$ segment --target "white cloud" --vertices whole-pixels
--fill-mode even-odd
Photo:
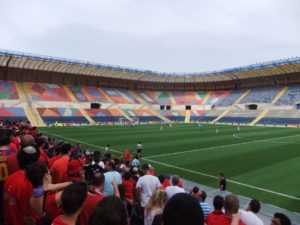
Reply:
[[[29,0],[6,0],[1,3],[0,24],[0,48],[9,49],[41,54],[86,60],[115,65],[168,72],[193,72],[219,69],[299,55],[300,49],[300,16],[297,10],[300,4],[297,0],[213,0],[209,1],[191,0],[142,0],[53,0],[49,1]]]

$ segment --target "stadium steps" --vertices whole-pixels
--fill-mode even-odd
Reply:
[[[256,124],[264,117],[268,114],[271,108],[271,106],[275,105],[276,103],[282,96],[287,91],[288,87],[284,87],[274,98],[272,101],[270,106],[262,111],[249,125],[254,126]]]
[[[147,102],[134,91],[129,91],[130,94],[134,97],[142,104],[149,104]]]
[[[176,105],[176,101],[172,93],[173,92],[168,91],[168,96],[169,94],[170,101],[172,105]]]
[[[119,110],[120,113],[128,120],[132,122],[135,121],[121,109],[116,109]]]
[[[183,122],[188,123],[190,123],[190,119],[191,111],[190,110],[186,110],[185,121]]]
[[[21,100],[24,104],[24,112],[27,118],[30,122],[32,126],[37,126],[41,127],[42,126],[46,126],[44,122],[40,116],[36,108],[34,108],[32,104],[32,100],[28,90],[27,91],[26,84],[16,82],[15,85],[19,96]]]
[[[67,86],[63,86],[64,89],[70,98],[73,102],[78,104],[78,109],[84,117],[88,120],[90,124],[95,125],[96,125],[96,123],[88,114],[79,102],[78,102],[76,98]]]
[[[202,106],[203,104],[204,106],[209,98],[211,92],[209,92],[211,91],[207,92],[207,94],[203,100],[202,102]]]
[[[285,94],[288,89],[288,87],[284,87],[274,98],[271,103],[272,106],[275,105],[278,100]]]
[[[158,112],[155,110],[151,110],[151,111],[154,115],[158,117],[165,122],[169,122],[167,123],[173,122],[167,118],[166,117],[162,115]]]
[[[230,112],[231,108],[237,104],[245,97],[249,94],[250,90],[246,90],[233,104],[232,106],[227,109],[220,115],[215,119],[214,120],[210,122],[210,124],[214,124],[215,123],[225,116]]]

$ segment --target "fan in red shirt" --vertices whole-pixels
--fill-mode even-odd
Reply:
[[[4,224],[11,225],[21,225],[29,223],[34,222],[34,221],[31,215],[31,211],[29,203],[32,194],[33,188],[30,182],[26,178],[24,170],[30,165],[34,164],[39,159],[40,153],[35,146],[28,146],[21,149],[18,154],[18,160],[20,169],[8,177],[5,183],[4,188],[4,211],[5,219]]]
[[[70,157],[71,145],[69,144],[64,143],[61,147],[60,151],[62,155],[61,157],[54,162],[50,168],[51,173],[52,177],[52,181],[54,184],[59,183],[61,183],[67,181],[67,177],[68,167]]]
[[[230,194],[225,197],[224,208],[226,213],[219,216],[214,217],[212,220],[208,221],[207,220],[207,225],[230,225],[233,219],[233,217],[236,224],[242,225],[246,225],[240,221],[238,217],[236,217],[239,207],[239,202],[238,198],[234,195]]]
[[[216,219],[216,217],[220,217],[219,216],[224,214],[222,210],[224,203],[224,198],[222,196],[216,195],[213,200],[214,211],[209,214],[208,215],[206,219],[206,223],[209,224],[213,223],[211,221],[217,220]]]
[[[135,191],[134,193],[136,183],[135,180],[132,179],[131,176],[130,172],[125,172],[125,173],[122,179],[122,183],[125,187],[126,192],[125,193],[125,198],[132,204],[133,204],[134,196]]]
[[[76,225],[77,220],[79,215],[80,214],[87,195],[87,185],[84,183],[74,183],[65,188],[61,196],[62,206],[62,207],[64,214],[57,217],[53,220],[52,224],[55,225]]]
[[[104,199],[105,196],[102,193],[102,189],[103,191],[105,177],[104,177],[103,173],[99,172],[98,172],[94,174],[92,180],[92,186],[90,190],[87,195],[82,211],[79,218],[80,218],[80,225],[87,225],[88,223],[89,218],[91,214],[96,207],[99,202]]]
[[[126,166],[129,167],[130,166],[131,154],[129,150],[127,149],[126,149],[123,154],[124,161]]]

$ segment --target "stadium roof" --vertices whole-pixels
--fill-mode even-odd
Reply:
[[[215,71],[195,73],[163,73],[115,66],[76,60],[72,60],[61,58],[37,55],[29,54],[25,53],[0,50],[0,66],[3,67],[38,70],[43,71],[71,74],[77,74],[91,76],[139,81],[150,82],[184,83],[203,82],[217,82],[251,78],[287,74],[300,72],[300,57],[296,57],[260,63],[239,67]]]

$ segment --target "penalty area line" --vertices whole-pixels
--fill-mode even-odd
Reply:
[[[300,201],[300,198],[282,193],[266,189],[258,187],[252,185],[246,184],[229,179],[225,179],[227,180],[227,182],[235,184],[249,188],[265,192],[276,195],[292,199]],[[152,163],[158,164],[164,166],[176,169],[191,173],[207,177],[215,179],[219,179],[217,177],[209,174],[207,174],[200,172],[172,165],[145,158],[143,159]]]

